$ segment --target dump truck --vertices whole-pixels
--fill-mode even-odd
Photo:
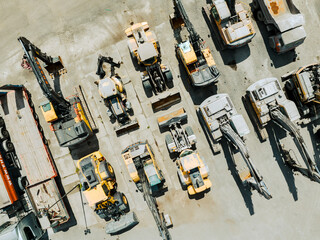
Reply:
[[[159,212],[157,202],[155,196],[163,192],[166,188],[165,181],[164,177],[155,160],[153,152],[148,142],[138,142],[129,146],[122,151],[122,157],[128,170],[130,176],[137,187],[143,194],[144,199],[146,202],[154,218],[158,228],[160,236],[165,240],[170,240],[171,236],[168,230],[168,227],[172,226],[172,221],[168,214],[164,215],[165,214]]]
[[[111,57],[99,56],[98,61],[98,68],[96,74],[99,75],[99,80],[95,82],[98,86],[99,93],[104,102],[108,109],[107,113],[110,119],[116,119],[120,125],[114,128],[118,136],[119,135],[132,130],[139,128],[139,122],[135,119],[131,119],[128,112],[133,112],[131,104],[127,99],[127,96],[125,88],[121,78],[118,74],[115,73],[115,66],[120,67],[120,63],[115,63]],[[104,65],[104,63],[109,63],[111,68],[110,72],[110,76],[106,76],[107,69]]]
[[[0,240],[38,240],[42,239],[44,232],[41,227],[40,223],[36,216],[33,212],[29,212],[15,221],[11,220],[5,222],[1,225],[0,226]]]
[[[140,74],[143,86],[146,94],[148,98],[152,97],[154,92],[156,99],[151,99],[151,105],[154,112],[170,107],[172,105],[181,101],[181,97],[179,92],[169,92],[164,90],[173,87],[173,78],[172,73],[168,66],[161,63],[160,45],[154,32],[149,30],[149,26],[147,22],[133,24],[133,25],[125,30],[126,35],[128,38],[127,44],[132,57],[132,58],[136,60],[143,70]]]
[[[291,135],[295,142],[303,160],[307,168],[305,168],[297,161],[284,161],[287,165],[301,172],[307,172],[307,176],[314,181],[320,182],[320,173],[315,162],[308,149],[304,140],[301,135],[299,130],[295,123],[300,117],[299,111],[293,101],[287,99],[283,91],[277,78],[272,77],[262,79],[249,86],[246,92],[247,105],[250,104],[250,108],[249,114],[256,118],[255,124],[261,139],[266,139],[268,135],[265,129],[269,122],[273,121],[285,130]]]
[[[301,67],[297,70],[284,75],[281,77],[284,82],[285,80],[285,90],[288,97],[291,100],[297,105],[301,117],[307,120],[312,121],[319,119],[320,103],[320,63],[316,63]]]
[[[189,77],[191,84],[196,87],[206,86],[210,84],[217,83],[220,73],[217,68],[210,49],[204,45],[205,43],[198,33],[197,33],[188,17],[184,8],[180,0],[173,0],[174,8],[174,13],[170,15],[170,22],[175,34],[176,39],[178,39],[178,43],[176,45],[176,54],[178,58],[182,63]],[[182,37],[180,32],[186,28],[188,32],[188,37],[186,38]]]
[[[60,57],[56,57],[54,58],[44,53],[27,39],[23,37],[19,37],[18,40],[21,44],[24,51],[24,57],[30,65],[33,73],[34,73],[41,89],[48,100],[41,104],[40,108],[45,119],[48,123],[52,123],[50,129],[54,132],[61,147],[70,147],[70,148],[78,146],[94,134],[92,132],[97,128],[87,106],[81,86],[76,86],[75,89],[78,92],[67,100],[63,96],[52,89],[45,72],[49,73],[52,78],[59,79],[62,74],[66,73],[66,70]],[[46,71],[43,69],[39,60],[41,60],[44,64]]]
[[[180,109],[158,118],[158,124],[161,129],[168,129],[171,133],[165,135],[165,139],[167,147],[170,153],[174,153],[178,154],[178,158],[176,159],[176,163],[179,180],[180,180],[182,187],[187,189],[189,195],[193,195],[201,193],[211,188],[211,182],[208,178],[209,174],[209,169],[208,167],[195,149],[196,141],[196,137],[191,127],[187,126],[184,130],[181,126],[183,122],[187,121],[187,115],[184,108],[180,108]]]
[[[241,47],[250,43],[253,38],[256,34],[252,22],[251,17],[246,9],[244,8],[244,4],[241,2],[237,2],[237,4],[235,0],[214,0],[212,4],[208,4],[203,9],[211,25],[211,29],[213,29],[219,44],[220,49],[223,50],[227,48],[232,49]]]
[[[202,102],[198,110],[199,116],[206,133],[212,144],[217,145],[224,136],[232,146],[239,151],[242,157],[243,161],[237,158],[233,159],[237,172],[244,186],[248,186],[254,188],[263,196],[268,199],[272,198],[266,185],[263,180],[263,178],[259,172],[253,164],[244,140],[245,135],[249,134],[250,131],[242,115],[237,112],[228,94],[217,94],[208,98]],[[215,146],[216,151],[219,146]]]
[[[303,26],[304,24],[304,18],[303,16],[293,3],[293,0],[253,0],[252,4],[253,10],[258,20],[262,22],[266,25],[267,29],[270,33],[269,40],[269,44],[272,49],[276,52],[280,54],[291,50],[295,48],[303,43],[306,37],[306,33]]]
[[[104,156],[98,150],[80,159],[77,163],[77,170],[81,185],[81,190],[87,200],[89,205],[97,214],[101,218],[107,220],[113,219],[106,225],[106,232],[109,234],[115,234],[119,232],[132,227],[139,223],[139,222],[134,212],[128,213],[130,210],[128,200],[124,194],[116,190],[117,186],[115,173],[111,164],[107,162]]]
[[[58,201],[62,198],[56,182],[56,178],[58,174],[51,156],[43,130],[39,122],[39,118],[35,110],[29,91],[23,85],[5,85],[0,88],[0,117],[1,129],[2,133],[0,150],[1,154],[0,163],[1,183],[7,191],[1,191],[1,207],[4,211],[7,205],[14,204],[16,199],[20,200],[22,208],[14,208],[16,211],[9,211],[9,216],[20,216],[20,212],[26,212],[33,211],[40,220],[42,228],[46,229],[50,227],[54,228],[67,222],[70,217],[63,201]],[[13,175],[10,173],[12,168],[19,170],[19,174]],[[8,193],[10,202],[5,197]]]

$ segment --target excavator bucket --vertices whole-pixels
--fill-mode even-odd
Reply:
[[[151,101],[152,108],[154,112],[160,111],[161,110],[166,109],[175,104],[180,102],[181,100],[181,96],[179,92],[174,92],[176,93],[164,93],[159,96],[156,100]]]
[[[135,118],[134,120],[132,120],[126,124],[118,126],[114,128],[115,131],[118,136],[123,134],[134,130],[139,128],[140,127],[138,122]]]
[[[130,229],[139,223],[139,221],[135,213],[133,212],[132,212],[122,216],[121,217],[118,221],[112,220],[106,225],[106,233],[109,234],[114,234],[122,232]]]
[[[174,122],[182,122],[187,120],[187,115],[184,108],[181,108],[177,110],[166,115],[162,116],[157,119],[159,127],[162,129],[163,128],[170,127],[168,126]]]

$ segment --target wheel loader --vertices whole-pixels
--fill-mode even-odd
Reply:
[[[247,105],[249,105],[249,114],[258,121],[253,121],[255,124],[261,139],[264,140],[268,137],[265,127],[272,121],[288,132],[292,137],[307,168],[303,167],[297,160],[291,159],[293,161],[284,161],[290,167],[301,172],[303,175],[307,176],[312,180],[320,183],[320,172],[304,141],[297,126],[294,122],[300,119],[300,115],[296,106],[293,101],[287,99],[283,91],[277,78],[271,77],[273,78],[268,78],[262,79],[249,86],[246,93],[247,97]]]
[[[175,37],[178,42],[176,46],[176,54],[178,58],[182,63],[189,77],[190,82],[192,86],[199,87],[207,86],[211,84],[217,83],[220,73],[217,68],[210,49],[206,47],[205,43],[198,33],[197,33],[187,15],[181,1],[179,0],[173,0],[174,8],[174,13],[170,15],[170,22],[172,27],[174,31]],[[188,37],[181,36],[181,32],[187,28],[188,33]]]
[[[169,129],[170,133],[165,135],[165,139],[167,147],[170,153],[175,153],[179,155],[176,161],[178,176],[181,183],[182,187],[187,189],[189,195],[193,195],[201,193],[211,188],[211,182],[208,178],[209,174],[209,170],[208,167],[195,149],[196,141],[196,137],[191,127],[187,126],[184,130],[181,126],[183,122],[187,121],[187,115],[184,109],[182,108],[173,112],[158,118],[158,124],[161,129]]]
[[[117,191],[117,186],[116,179],[113,167],[108,163],[103,155],[98,151],[90,154],[80,159],[77,163],[77,171],[81,185],[81,190],[87,200],[89,205],[96,213],[102,219],[108,220],[112,219],[113,220],[106,225],[106,232],[110,234],[114,234],[125,230],[134,226],[139,222],[134,212],[128,213],[130,210],[128,201],[126,197],[123,193]]]
[[[129,115],[130,112],[133,112],[131,104],[127,99],[127,95],[125,90],[124,85],[119,75],[114,72],[114,67],[121,65],[115,63],[111,57],[99,56],[98,61],[98,69],[96,74],[99,75],[100,79],[94,83],[98,84],[99,93],[105,104],[108,108],[107,113],[110,119],[116,119],[120,125],[114,128],[118,136],[119,135],[132,130],[139,128],[139,124],[136,119],[132,120]],[[107,69],[104,63],[107,63],[111,65],[111,72],[110,76],[105,77]]]
[[[244,186],[248,186],[257,190],[263,196],[268,199],[272,198],[262,176],[253,164],[244,140],[245,135],[249,134],[250,131],[242,115],[238,114],[228,94],[217,94],[208,98],[202,102],[198,110],[198,114],[206,134],[212,145],[216,145],[221,141],[222,137],[226,138],[233,148],[233,162],[239,177],[241,180]],[[212,146],[215,153],[219,152],[218,146]],[[235,156],[238,151],[242,157],[243,161]]]
[[[235,0],[214,0],[212,4],[208,4],[203,9],[207,16],[212,28],[216,34],[221,50],[228,48],[238,48],[248,44],[253,38],[256,34],[248,11],[244,8],[244,4],[241,2],[235,2]]]
[[[165,240],[170,240],[171,238],[168,227],[172,226],[172,221],[168,214],[165,215],[159,211],[155,196],[163,193],[166,189],[165,181],[164,177],[155,160],[153,152],[148,142],[138,142],[129,146],[122,151],[122,157],[128,170],[130,176],[137,187],[143,194],[145,200],[155,220],[161,237]]]
[[[302,67],[295,71],[293,71],[281,77],[284,82],[285,80],[285,90],[287,95],[290,100],[294,101],[298,108],[300,114],[302,118],[312,121],[319,119],[320,105],[320,64],[318,63],[313,64]]]
[[[129,50],[133,59],[136,59],[137,63],[142,67],[141,78],[146,95],[150,98],[153,94],[157,95],[157,99],[151,101],[151,104],[154,111],[158,111],[181,101],[181,97],[179,92],[161,93],[173,86],[173,78],[172,73],[168,66],[161,63],[160,45],[154,32],[149,30],[149,26],[147,22],[141,22],[133,25],[125,30],[126,35],[128,38],[128,42],[127,40]]]

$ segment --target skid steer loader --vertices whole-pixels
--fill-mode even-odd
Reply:
[[[106,220],[113,220],[106,225],[106,232],[110,234],[121,232],[134,226],[139,223],[139,222],[134,212],[128,213],[130,210],[127,198],[123,193],[116,191],[117,186],[115,174],[113,168],[99,151],[90,154],[80,159],[77,163],[77,171],[81,185],[81,189],[91,208],[93,208],[99,217]]]
[[[139,124],[136,119],[132,120],[129,115],[129,112],[133,112],[131,104],[127,99],[126,92],[122,81],[119,75],[116,74],[114,70],[115,66],[119,67],[121,63],[115,63],[111,57],[99,56],[98,61],[98,68],[96,74],[100,77],[99,81],[95,82],[98,86],[100,95],[104,100],[105,105],[108,107],[107,113],[110,119],[116,119],[120,125],[114,128],[118,136],[126,132],[139,128]],[[111,72],[110,77],[105,77],[107,71],[106,67],[103,63],[107,63],[111,65]]]

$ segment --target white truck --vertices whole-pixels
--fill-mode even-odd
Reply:
[[[33,222],[29,227],[33,233],[38,232],[33,229],[33,226],[40,225],[32,220],[39,218],[41,224],[40,228],[44,229],[58,226],[68,221],[70,217],[63,202],[55,179],[57,172],[55,167],[47,145],[47,141],[45,138],[32,102],[31,96],[25,87],[21,85],[5,85],[0,88],[0,187],[7,190],[0,191],[0,209],[4,212],[8,213],[9,218],[16,217],[21,220],[7,226],[16,228],[20,227],[19,223],[23,218],[27,217],[26,222]],[[16,229],[17,239],[39,239],[37,238],[27,238],[18,236],[18,229]],[[8,230],[4,230],[0,232],[0,239],[2,240],[3,234]],[[30,212],[35,213],[35,218],[29,216]]]
[[[270,47],[280,54],[291,50],[303,43],[306,37],[306,33],[303,26],[304,22],[304,18],[303,16],[293,3],[293,0],[253,0],[253,8],[256,13],[257,19],[265,23],[268,31],[272,34],[269,38],[269,43]]]

